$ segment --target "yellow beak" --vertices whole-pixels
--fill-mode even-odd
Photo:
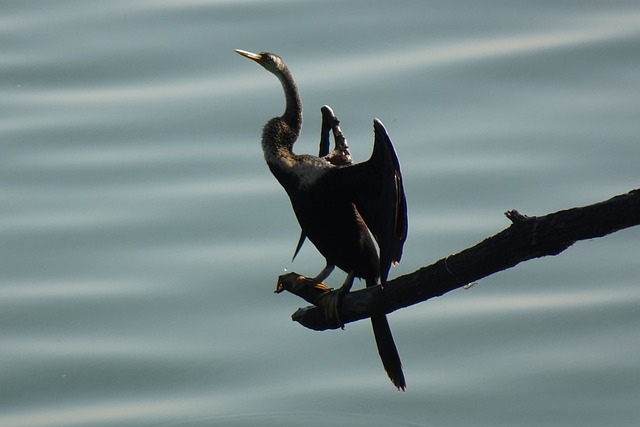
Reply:
[[[258,62],[262,59],[262,55],[242,50],[238,49],[235,49],[235,52],[245,57],[253,60],[257,62]]]

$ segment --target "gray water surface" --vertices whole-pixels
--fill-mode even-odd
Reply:
[[[306,119],[297,152],[316,152],[322,104],[333,106],[357,160],[368,158],[372,145],[372,118],[381,118],[394,141],[402,166],[409,205],[410,233],[402,262],[390,275],[404,274],[472,245],[510,225],[501,212],[514,208],[532,216],[597,202],[640,186],[640,5],[634,1],[583,2],[419,1],[125,1],[4,1],[0,9],[0,144],[0,426],[330,426],[636,426],[640,418],[640,264],[638,260],[640,228],[577,244],[560,256],[530,261],[480,281],[478,285],[397,312],[389,317],[409,380],[407,393],[396,392],[381,369],[368,322],[349,324],[345,331],[311,332],[290,321],[290,314],[305,303],[289,294],[273,295],[276,277],[286,269],[310,275],[320,271],[324,261],[309,242],[293,264],[289,263],[299,232],[287,198],[264,164],[259,142],[262,124],[282,111],[283,99],[278,80],[232,50],[275,51],[287,61],[301,89]],[[328,282],[338,286],[344,276],[336,272]]]

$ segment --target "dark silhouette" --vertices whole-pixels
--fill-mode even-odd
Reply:
[[[348,273],[341,288],[327,293],[320,303],[325,317],[342,326],[340,311],[340,300],[351,288],[355,278],[364,278],[367,287],[385,285],[391,265],[400,261],[407,230],[406,203],[399,164],[391,141],[382,123],[374,119],[374,147],[370,160],[353,165],[346,144],[341,147],[337,139],[335,151],[322,157],[293,153],[293,146],[299,136],[302,124],[302,105],[296,85],[289,70],[282,59],[274,54],[266,52],[258,54],[236,50],[240,54],[258,63],[278,78],[284,90],[286,101],[284,114],[268,121],[262,131],[262,146],[265,159],[271,171],[287,192],[302,231],[299,247],[306,236],[326,259],[326,265],[314,280],[319,283],[326,279],[336,266]],[[406,386],[399,356],[385,314],[370,316],[379,354],[385,369],[394,385],[400,390],[404,390]],[[324,128],[329,125],[336,132],[337,123],[327,122],[323,127],[321,142],[321,154],[328,151],[328,136]]]

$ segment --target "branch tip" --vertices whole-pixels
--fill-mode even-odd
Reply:
[[[522,214],[518,211],[514,209],[515,210],[510,210],[504,213],[504,214],[512,223],[516,223],[525,221],[526,220],[531,218],[526,215]]]

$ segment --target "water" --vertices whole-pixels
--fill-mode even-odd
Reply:
[[[0,426],[398,425],[403,426],[633,426],[640,420],[640,302],[637,228],[578,244],[559,256],[531,261],[483,280],[477,285],[390,315],[410,386],[405,394],[395,392],[379,366],[368,322],[350,324],[344,332],[312,333],[288,318],[303,302],[290,295],[273,295],[276,277],[286,269],[314,275],[323,263],[309,243],[294,264],[289,263],[298,233],[288,200],[263,163],[259,145],[260,127],[284,105],[277,79],[233,52],[234,48],[275,51],[287,60],[301,89],[306,109],[300,152],[316,151],[321,105],[332,105],[357,159],[365,159],[371,150],[373,116],[384,121],[401,158],[410,211],[410,233],[402,263],[391,274],[403,274],[463,249],[509,225],[501,212],[514,208],[533,216],[607,199],[639,186],[640,130],[640,8],[636,2],[418,2],[111,1],[3,2],[1,19],[0,170]]]

